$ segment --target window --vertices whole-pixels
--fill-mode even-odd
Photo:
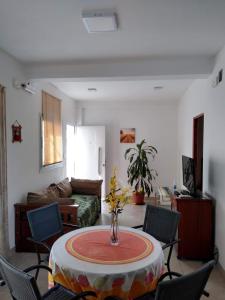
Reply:
[[[55,97],[43,91],[42,92],[42,166],[47,166],[56,164],[62,162],[62,135],[61,114],[61,101]]]

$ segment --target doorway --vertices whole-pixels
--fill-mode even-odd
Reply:
[[[7,192],[7,161],[6,152],[7,154],[6,145],[6,108],[5,93],[5,89],[4,87],[0,85],[0,251],[3,255],[7,256],[8,250],[9,250],[8,235],[8,213]]]
[[[76,126],[75,142],[76,146],[75,147],[75,177],[82,179],[103,180],[102,187],[102,199],[105,199],[105,126]]]
[[[203,188],[203,153],[204,133],[204,114],[201,114],[193,118],[193,157],[195,164],[195,178],[196,190],[200,192],[202,192]]]
[[[75,158],[74,154],[75,148],[75,129],[74,125],[67,124],[66,127],[66,176],[70,178],[75,176]]]

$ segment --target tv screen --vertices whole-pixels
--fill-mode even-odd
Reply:
[[[195,174],[194,159],[183,155],[182,158],[182,162],[183,180],[183,184],[187,189],[190,193],[190,194],[194,195],[196,191],[195,190]]]

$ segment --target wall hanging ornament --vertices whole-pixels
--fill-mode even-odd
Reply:
[[[17,120],[13,123],[12,128],[12,140],[13,144],[15,142],[20,142],[20,143],[22,142],[22,138],[21,131],[22,127]]]

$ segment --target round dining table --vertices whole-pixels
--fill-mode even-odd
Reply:
[[[49,264],[52,269],[52,276],[49,276],[49,288],[56,282],[75,292],[79,292],[91,290],[96,292],[99,299],[103,299],[107,296],[112,295],[120,297],[122,299],[132,299],[155,289],[159,278],[164,270],[164,255],[160,243],[153,237],[143,231],[124,226],[120,226],[119,231],[119,245],[112,245],[110,239],[110,226],[104,225],[87,227],[70,232],[60,237],[53,245],[50,254]]]

